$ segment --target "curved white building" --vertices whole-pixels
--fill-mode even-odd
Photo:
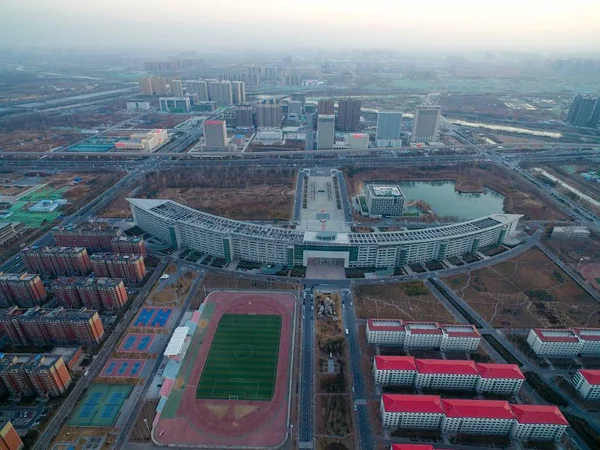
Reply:
[[[306,266],[309,258],[332,258],[343,259],[345,267],[389,267],[438,260],[475,251],[484,247],[501,243],[506,236],[514,232],[521,215],[497,214],[460,223],[425,229],[389,232],[361,233],[301,231],[254,224],[220,217],[196,210],[169,200],[149,199],[127,199],[130,204],[135,223],[143,230],[175,248],[184,247],[228,260],[241,259],[261,263]]]

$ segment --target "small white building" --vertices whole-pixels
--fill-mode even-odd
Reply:
[[[557,406],[549,405],[511,404],[511,408],[516,420],[511,430],[510,435],[513,439],[520,440],[545,440],[547,441],[560,439],[569,424]]]
[[[263,128],[256,133],[253,141],[254,143],[271,144],[271,145],[280,144],[283,142],[283,131],[279,128]]]
[[[474,362],[469,360],[446,360],[424,359],[416,359],[417,373],[415,387],[423,389],[466,390],[474,390],[479,379],[479,373]]]
[[[590,232],[588,228],[583,226],[555,226],[552,231],[551,235],[551,239],[574,240],[584,240],[589,238]]]
[[[127,102],[126,107],[128,111],[146,111],[150,110],[151,107],[150,102],[142,101],[129,101],[131,102]]]
[[[365,133],[352,133],[344,135],[344,141],[347,146],[351,149],[364,149],[369,148],[369,135]]]
[[[368,319],[366,329],[366,334],[368,343],[373,345],[394,346],[404,347],[406,331],[404,326],[401,320]]]
[[[482,337],[473,325],[451,324],[453,325],[440,325],[443,333],[442,343],[440,349],[441,351],[450,352],[476,352]]]
[[[586,400],[596,400],[600,399],[600,370],[579,369],[573,378],[572,383],[574,387],[582,398]]]
[[[382,417],[382,425],[387,428],[431,429],[440,429],[441,424],[444,417],[444,411],[440,397],[432,395],[405,395],[383,394],[381,399],[380,406]]]
[[[583,343],[579,336],[571,329],[543,329],[535,328],[530,330],[527,341],[530,346],[535,353],[540,356],[560,357],[569,358],[575,357],[580,353]]]
[[[448,433],[491,435],[508,435],[516,420],[508,402],[497,400],[475,400],[453,399],[443,399],[442,402],[445,412],[445,416],[442,422],[442,431]]]
[[[121,140],[115,143],[115,148],[118,150],[141,150],[151,152],[157,149],[168,141],[168,131],[165,129],[155,129],[142,133],[134,133],[127,139]]]
[[[41,200],[36,203],[32,206],[28,208],[28,211],[33,212],[51,212],[55,210],[59,207],[68,203],[66,199],[58,199],[56,200]]]
[[[438,349],[442,346],[443,333],[439,326],[439,324],[435,322],[404,322],[406,331],[405,344],[405,348],[420,349]]]
[[[491,393],[509,395],[513,395],[519,392],[524,382],[525,377],[517,365],[513,364],[475,363],[479,373],[479,379],[476,388],[477,392],[484,393]]]
[[[596,328],[575,328],[574,331],[582,341],[582,346],[580,352],[581,355],[593,356],[600,355],[600,329]]]
[[[373,372],[374,380],[376,384],[389,385],[395,385],[414,386],[417,374],[417,368],[414,357],[410,356],[383,356],[377,355],[374,357]]]
[[[379,216],[383,215],[396,216],[402,216],[403,212],[405,197],[401,190],[399,185],[382,185],[368,184],[364,190],[365,192],[365,198],[369,211],[369,216]]]

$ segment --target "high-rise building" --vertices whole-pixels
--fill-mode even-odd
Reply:
[[[209,99],[211,101],[215,101],[218,106],[228,106],[233,103],[232,86],[230,81],[207,80]]]
[[[16,305],[20,307],[30,307],[41,304],[46,301],[47,294],[39,275],[24,273],[20,274],[12,273],[0,273],[0,307],[4,308]]]
[[[240,81],[247,81],[248,85],[252,87],[256,87],[261,85],[262,79],[262,68],[259,66],[249,66],[248,69],[247,80],[241,80],[240,78]]]
[[[119,278],[129,283],[137,283],[141,282],[146,274],[144,259],[141,255],[127,254],[103,253],[95,253],[90,258],[93,270],[96,277]]]
[[[292,115],[299,116],[302,114],[302,103],[299,101],[290,101],[288,105],[288,115]]]
[[[281,106],[273,100],[266,100],[260,103],[259,103],[254,106],[256,113],[257,128],[276,128],[281,126],[281,122],[283,117],[282,114]]]
[[[208,88],[206,81],[200,80],[189,80],[184,82],[186,89],[186,93],[192,95],[196,95],[196,101],[201,102],[209,101]]]
[[[299,86],[301,83],[301,78],[299,74],[288,73],[285,77],[285,85],[288,86]]]
[[[365,190],[365,194],[367,205],[369,209],[369,216],[381,216],[385,215],[394,216],[402,216],[403,212],[405,198],[401,190],[399,185],[384,185],[368,184]]]
[[[139,78],[140,93],[143,95],[153,95],[153,89],[151,79],[150,77]]]
[[[579,94],[574,97],[569,110],[566,122],[573,126],[580,127],[588,127],[597,128],[600,117],[600,102],[598,98],[590,95],[583,95]]]
[[[337,128],[342,131],[358,131],[360,126],[361,101],[353,99],[346,99],[344,100],[339,100],[338,105]]]
[[[54,354],[40,354],[36,355],[26,354],[4,354],[0,355],[0,380],[11,396],[27,396],[36,395],[43,398],[59,396],[66,391],[72,382],[71,376],[62,356]]]
[[[183,90],[183,86],[182,81],[177,79],[173,79],[172,81],[171,79],[170,86],[171,96],[176,97],[183,97],[184,95]]]
[[[52,289],[59,304],[66,308],[74,309],[84,307],[101,311],[108,310],[121,310],[126,304],[128,299],[127,292],[122,279],[106,278],[101,277],[99,278],[59,278],[52,283]]]
[[[10,420],[6,419],[0,419],[0,449],[5,450],[20,450],[24,449],[24,444],[14,427]]]
[[[212,148],[221,148],[227,146],[227,139],[226,122],[222,120],[205,120],[203,126],[204,124],[204,130],[205,146]]]
[[[70,225],[52,228],[52,235],[57,245],[61,246],[80,247],[86,247],[90,252],[103,251],[111,251],[111,241],[115,238],[122,236],[121,229],[104,222],[94,222],[77,225]]]
[[[299,93],[295,93],[291,95],[291,101],[297,101],[301,102],[302,108],[303,106],[303,109],[306,104],[306,94]]]
[[[317,140],[317,149],[329,149],[333,148],[335,135],[335,115],[318,115]]]
[[[145,257],[147,253],[143,237],[137,236],[123,236],[112,239],[110,243],[110,247],[109,251],[115,253],[119,253],[140,254]]]
[[[231,81],[232,95],[232,100],[235,105],[239,105],[240,104],[245,103],[246,99],[245,84],[243,81]]]
[[[155,76],[148,77],[142,78],[139,81],[141,94],[146,95],[167,95],[167,84],[165,79],[161,77]]]
[[[441,111],[441,106],[417,106],[414,117],[411,138],[411,142],[434,142],[438,140],[438,135],[437,135]]]
[[[75,276],[86,275],[90,272],[92,268],[89,255],[84,247],[51,247],[35,248],[31,247],[21,251],[21,255],[25,266],[28,271],[34,273],[38,273],[44,276]]]
[[[334,103],[333,99],[319,99],[317,107],[317,111],[319,115],[334,115]]]
[[[41,309],[37,307],[26,309],[20,309],[16,307],[0,310],[0,330],[4,330],[13,345],[62,345],[66,344],[93,345],[100,343],[104,336],[104,329],[98,311],[85,309],[65,309],[61,307],[53,309]]]
[[[235,117],[236,127],[241,128],[253,127],[253,110],[252,105],[245,104],[235,106]]]
[[[402,112],[396,111],[380,111],[378,114],[377,120],[376,141],[377,147],[399,147],[401,144],[401,130]]]

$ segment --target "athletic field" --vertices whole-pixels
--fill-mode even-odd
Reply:
[[[219,322],[196,391],[196,398],[224,399],[271,400],[274,392],[282,319],[279,315],[223,314]]]

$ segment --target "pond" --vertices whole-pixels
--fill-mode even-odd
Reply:
[[[503,204],[504,200],[504,196],[490,189],[484,188],[484,193],[460,193],[455,190],[455,183],[452,181],[438,181],[434,182],[400,182],[399,184],[403,192],[407,202],[412,202],[421,200],[429,204],[435,214],[439,217],[456,217],[460,220],[468,220],[486,216],[491,214],[504,212]],[[413,211],[409,207],[407,211]]]

